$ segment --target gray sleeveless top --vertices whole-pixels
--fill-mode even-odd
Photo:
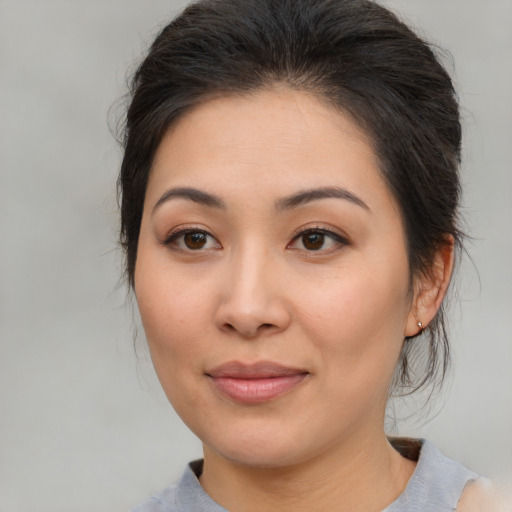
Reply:
[[[428,441],[400,438],[390,439],[393,445],[404,457],[418,461],[416,468],[403,493],[382,512],[451,512],[455,510],[465,486],[471,481],[477,479],[477,475],[458,463],[446,457]],[[162,493],[151,498],[130,512],[227,512],[225,508],[216,503],[202,488],[196,475],[200,475],[202,468],[202,460],[189,463],[178,484],[167,488]]]

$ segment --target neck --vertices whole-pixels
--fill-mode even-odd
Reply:
[[[205,445],[204,452],[205,457],[201,485],[212,498],[227,509],[234,512],[249,512],[265,510],[278,510],[282,512],[306,510],[310,512],[329,510],[357,512],[380,511],[395,500],[404,489],[414,470],[415,463],[404,458],[394,450],[383,433],[379,436],[357,440],[353,439],[329,450],[312,460],[284,467],[256,468],[229,461]]]

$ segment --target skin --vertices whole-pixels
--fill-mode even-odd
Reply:
[[[309,94],[276,87],[256,94],[210,100],[185,115],[165,135],[156,154],[147,189],[135,273],[135,291],[154,366],[164,390],[176,411],[203,443],[205,463],[200,483],[216,501],[231,511],[274,510],[382,510],[403,491],[415,465],[402,457],[388,444],[383,425],[388,389],[405,337],[418,333],[418,320],[426,327],[442,301],[451,272],[452,252],[449,246],[439,253],[430,276],[410,280],[403,224],[398,206],[380,174],[378,160],[366,135],[349,119]],[[248,364],[263,360],[303,370],[307,376],[289,392],[258,404],[239,403],[225,396],[213,385],[208,371],[231,360]],[[284,198],[321,187],[345,191],[339,197],[311,197],[294,205],[284,204]],[[182,194],[184,187],[214,196],[219,204],[204,204],[203,196]]]

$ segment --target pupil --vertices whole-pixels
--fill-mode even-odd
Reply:
[[[184,238],[186,246],[190,249],[199,249],[203,247],[206,243],[206,235],[203,233],[187,233]]]
[[[312,233],[303,236],[303,243],[306,248],[310,250],[317,250],[321,249],[324,243],[324,235],[321,233]]]

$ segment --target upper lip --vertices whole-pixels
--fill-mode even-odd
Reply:
[[[258,379],[278,377],[309,373],[305,369],[296,367],[287,366],[270,361],[260,361],[248,364],[237,361],[230,361],[219,365],[205,372],[208,376],[216,378],[223,378]]]

